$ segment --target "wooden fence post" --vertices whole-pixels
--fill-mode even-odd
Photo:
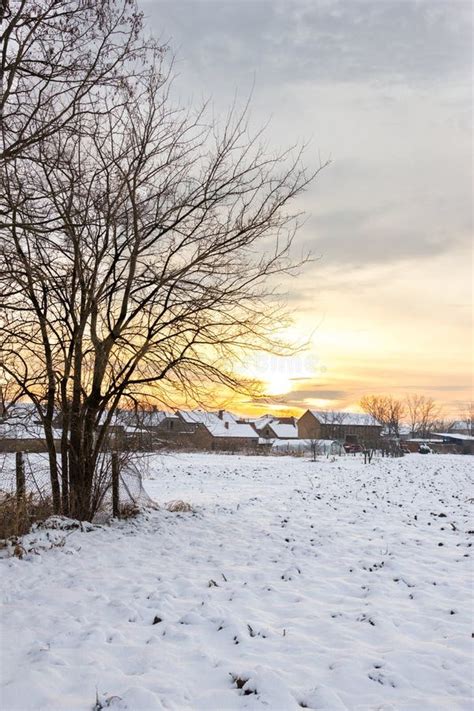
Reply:
[[[23,452],[16,452],[16,495],[18,501],[22,500],[25,495],[26,490],[25,481],[25,470],[24,463]]]
[[[119,502],[119,464],[118,455],[115,451],[112,454],[112,510],[113,516],[118,518],[120,513]]]

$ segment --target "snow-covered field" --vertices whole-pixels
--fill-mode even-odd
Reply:
[[[195,513],[169,513],[161,508],[133,520],[82,532],[52,532],[49,539],[65,544],[21,559],[11,558],[0,560],[3,597],[1,711],[83,711],[102,708],[147,711],[156,709],[214,711],[245,709],[280,711],[307,708],[322,711],[352,710],[451,711],[472,709],[470,651],[472,643],[471,561],[469,507],[471,457],[413,454],[398,460],[377,459],[365,467],[359,458],[343,457],[335,461],[191,454],[153,458],[153,479],[145,482],[150,495],[160,503],[179,498],[192,503]]]

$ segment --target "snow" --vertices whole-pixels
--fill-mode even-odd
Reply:
[[[226,711],[239,710],[296,711],[304,707],[320,711],[389,711],[463,711],[472,708],[470,655],[471,631],[469,512],[471,458],[458,455],[409,455],[401,459],[375,459],[367,466],[359,456],[311,461],[306,458],[183,454],[154,457],[146,489],[160,503],[180,498],[193,504],[194,513],[147,512],[135,519],[79,530],[39,530],[24,538],[25,557],[0,559],[3,599],[0,708],[10,711],[90,711],[98,698],[98,708],[135,711]]]

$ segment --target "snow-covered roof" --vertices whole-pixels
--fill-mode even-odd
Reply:
[[[0,424],[0,439],[36,440],[45,440],[45,434],[42,426],[38,424],[25,424],[24,422],[14,421],[8,421]],[[53,430],[53,435],[55,439],[59,439],[61,436],[61,430]]]
[[[116,426],[120,425],[127,426],[150,426],[159,424],[168,416],[176,417],[164,411],[156,410],[148,410],[121,409],[115,411],[109,424]],[[101,414],[99,424],[103,424],[110,412],[106,411]]]
[[[436,433],[437,436],[463,441],[474,441],[474,436],[469,435],[465,435],[456,433],[449,432],[447,433]]]
[[[31,402],[17,401],[13,403],[10,401],[5,401],[5,408],[7,412],[12,415],[15,414],[19,415],[24,416],[28,414],[36,415],[37,413],[36,406]]]
[[[222,422],[216,413],[199,410],[188,411],[184,410],[178,410],[177,413],[181,418],[185,422],[191,424],[217,425]]]
[[[225,410],[221,410],[213,414],[217,415],[221,421],[226,422],[233,423],[237,423],[238,419],[239,419],[237,416],[230,412]]]
[[[437,438],[432,437],[428,438],[411,438],[407,440],[406,439],[406,443],[425,443],[442,444],[441,440],[441,436]]]
[[[5,412],[0,422],[12,424],[16,424],[31,427],[40,423],[40,417],[36,409],[32,403],[16,403]]]
[[[269,425],[274,433],[278,439],[294,439],[298,438],[298,432],[297,427],[291,424],[275,422],[271,422]]]
[[[272,415],[266,414],[254,419],[253,421],[255,425],[258,429],[260,429],[264,428],[267,424],[271,424],[273,422],[277,420],[277,418]]]
[[[161,424],[165,418],[176,418],[176,415],[163,411],[150,411],[138,415],[137,419],[137,423],[143,425],[143,427],[157,426]]]
[[[229,419],[224,421],[215,413],[200,410],[188,411],[179,410],[178,412],[183,421],[192,424],[192,423],[204,425],[214,437],[237,437],[250,438],[254,440],[258,440],[258,434],[250,424],[233,422]]]
[[[354,413],[342,411],[322,411],[310,410],[311,414],[322,424],[326,424],[360,426],[381,426],[379,422],[369,414],[361,413]]]
[[[474,431],[474,424],[470,421],[457,421],[450,424],[448,429],[450,433],[461,434],[467,434],[471,435]]]
[[[218,425],[205,425],[214,437],[248,438],[256,441],[260,438],[258,434],[251,425],[243,423],[229,423],[227,428],[223,422]]]

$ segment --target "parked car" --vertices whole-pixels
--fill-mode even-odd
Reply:
[[[355,454],[355,453],[359,453],[363,451],[363,447],[359,444],[351,443],[346,443],[343,445],[346,453]]]

